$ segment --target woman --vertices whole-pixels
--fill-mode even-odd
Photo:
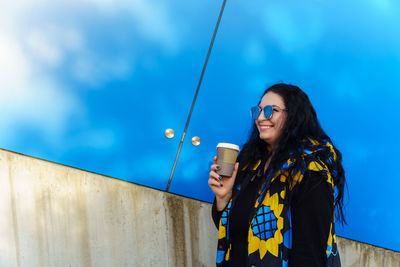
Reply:
[[[249,139],[240,152],[232,177],[220,177],[217,172],[216,156],[210,172],[208,183],[215,195],[212,213],[213,219],[219,231],[217,253],[217,266],[266,266],[270,267],[281,266],[341,266],[337,248],[334,224],[336,207],[339,220],[344,221],[342,207],[345,178],[341,160],[341,154],[334,146],[319,124],[315,111],[305,93],[296,86],[285,84],[276,84],[266,90],[258,105],[251,109],[254,126]]]

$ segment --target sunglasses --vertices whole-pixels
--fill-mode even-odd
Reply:
[[[266,119],[270,119],[272,116],[274,111],[287,111],[287,109],[284,109],[279,107],[275,105],[274,106],[270,105],[267,105],[262,108],[258,106],[255,106],[250,109],[252,119],[255,120],[258,118],[262,110],[264,112],[264,116]]]

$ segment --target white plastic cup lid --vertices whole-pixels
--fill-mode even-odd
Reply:
[[[217,148],[220,147],[227,148],[239,151],[240,150],[238,145],[227,143],[218,143]]]

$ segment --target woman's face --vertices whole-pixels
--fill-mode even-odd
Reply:
[[[281,96],[273,92],[267,92],[263,97],[260,102],[259,107],[263,109],[267,105],[273,106],[273,112],[271,118],[267,119],[264,115],[263,110],[255,121],[256,124],[259,131],[259,137],[270,145],[273,150],[277,148],[276,147],[280,138],[285,121],[287,116],[287,112],[280,109],[287,109]]]

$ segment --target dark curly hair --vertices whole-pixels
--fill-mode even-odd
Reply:
[[[342,156],[339,150],[334,146],[332,141],[323,130],[319,122],[315,111],[308,97],[299,87],[288,84],[280,83],[272,86],[265,90],[261,98],[268,92],[272,92],[281,96],[287,109],[287,115],[277,147],[273,153],[266,142],[259,138],[259,132],[255,123],[254,123],[248,140],[243,147],[237,160],[241,163],[255,164],[260,158],[263,166],[272,154],[272,158],[268,168],[269,172],[273,173],[281,168],[290,156],[295,159],[295,163],[289,173],[296,173],[296,169],[298,170],[304,162],[302,159],[303,151],[308,150],[318,151],[314,156],[326,164],[333,176],[334,183],[336,190],[335,204],[337,211],[337,217],[340,222],[345,223],[343,211],[343,200],[345,181],[344,170],[342,166]],[[332,160],[332,155],[330,150],[326,148],[326,142],[331,143],[336,155],[336,159]],[[312,145],[308,142],[303,141],[310,138],[320,143],[321,149]],[[251,172],[249,167],[245,172]],[[293,178],[289,177],[289,181]]]

